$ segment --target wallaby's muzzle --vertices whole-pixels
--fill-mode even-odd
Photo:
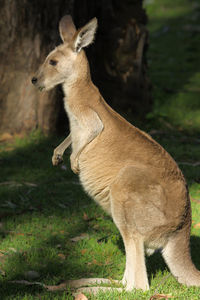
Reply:
[[[33,85],[34,83],[34,86],[37,82],[37,78],[35,77],[33,77],[31,81]]]

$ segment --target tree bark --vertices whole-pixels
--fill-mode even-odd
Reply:
[[[94,16],[98,18],[99,26],[94,46],[87,49],[87,53],[90,61],[92,77],[108,103],[118,110],[123,111],[128,111],[133,115],[142,119],[151,108],[151,85],[147,73],[147,67],[146,54],[148,46],[148,32],[145,26],[147,22],[147,17],[144,9],[143,9],[141,0],[126,0],[122,1],[114,0],[111,1],[103,0],[92,1],[88,0],[75,0],[74,5],[74,17],[77,25],[81,26]]]
[[[34,88],[31,83],[32,76],[47,54],[56,44],[60,43],[58,32],[58,23],[64,12],[67,13],[72,13],[73,5],[73,0],[69,1],[63,0],[37,1],[21,0],[0,0],[0,51],[1,59],[0,80],[2,85],[0,91],[0,132],[6,132],[13,133],[26,131],[30,131],[36,128],[41,128],[46,134],[55,130],[60,107],[60,98],[56,89],[47,93],[41,93]]]
[[[145,55],[147,47],[147,32],[145,28],[146,17],[141,0],[127,0],[123,1],[111,0],[51,0],[47,1],[11,0],[0,0],[0,50],[1,60],[0,79],[1,83],[0,96],[0,133],[5,132],[13,133],[20,132],[28,132],[39,127],[45,133],[51,133],[59,127],[66,129],[66,120],[62,100],[63,96],[60,87],[50,92],[41,93],[33,87],[30,81],[35,71],[42,62],[49,51],[61,42],[58,33],[58,24],[61,17],[66,14],[71,14],[74,18],[77,27],[82,26],[94,16],[98,17],[99,27],[95,44],[87,50],[94,81],[100,89],[108,102],[121,110],[130,110],[142,116],[149,108],[150,102],[150,86],[146,72],[146,64]]]

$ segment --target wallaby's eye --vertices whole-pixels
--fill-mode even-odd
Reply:
[[[49,63],[50,65],[55,66],[56,66],[58,62],[55,60],[50,60]]]

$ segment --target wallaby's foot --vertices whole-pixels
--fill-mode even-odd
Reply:
[[[109,279],[103,278],[80,278],[82,279],[70,280],[66,281],[66,285],[69,287],[73,288],[77,288],[86,286],[91,285],[109,284],[120,284],[120,281],[116,280]]]
[[[61,154],[55,153],[55,150],[54,153],[52,157],[52,163],[55,167],[56,166],[63,162],[63,156]]]
[[[66,287],[77,290],[76,291],[76,293],[79,292],[79,293],[82,292],[82,293],[86,292],[90,294],[96,294],[100,291],[106,292],[109,291],[117,290],[118,292],[122,292],[123,290],[123,288],[110,287],[94,286],[90,287],[89,285],[93,285],[110,284],[110,285],[115,284],[120,284],[120,281],[107,279],[101,278],[81,278],[83,279],[74,280],[70,280],[66,281]]]
[[[126,291],[132,291],[133,290],[135,286],[134,287],[134,282],[133,281],[128,283],[127,282],[126,277],[125,279],[125,275],[122,280],[122,283]]]
[[[107,292],[118,291],[116,292],[122,293],[124,291],[123,288],[107,287],[100,287],[102,286],[96,287],[97,286],[94,286],[90,287],[83,287],[76,290],[76,293],[73,293],[74,297],[75,296],[79,293],[87,293],[95,295],[99,293],[101,291],[106,293]]]
[[[71,167],[72,171],[76,174],[78,174],[80,170],[79,171],[78,158],[77,155],[75,158],[73,154],[72,153],[70,157]]]
[[[141,277],[139,281],[138,279],[138,282],[134,282],[134,281],[131,277],[131,280],[127,278],[126,274],[124,274],[124,276],[121,282],[123,285],[126,291],[132,291],[134,289],[142,289],[144,291],[149,290],[149,286],[148,281],[145,280],[145,277],[143,281]]]

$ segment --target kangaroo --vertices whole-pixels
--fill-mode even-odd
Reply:
[[[91,44],[94,40],[97,27],[97,18],[93,19],[83,27],[77,30],[70,15],[65,15],[59,23],[59,31],[63,43],[57,47],[49,54],[36,74],[32,79],[32,83],[40,90],[48,91],[57,85],[62,84],[65,97],[64,102],[65,108],[70,124],[70,134],[54,151],[52,159],[53,165],[58,165],[62,160],[63,154],[67,147],[72,146],[72,153],[70,157],[71,167],[74,173],[78,174],[82,185],[84,189],[113,219],[123,239],[126,256],[126,265],[122,282],[128,292],[134,288],[148,290],[149,286],[145,262],[145,249],[150,255],[156,249],[162,249],[162,254],[171,272],[179,282],[188,286],[200,286],[200,273],[191,261],[190,248],[191,209],[187,185],[182,173],[173,159],[151,136],[132,125],[107,104],[96,87],[91,80],[89,64],[83,49]]]

